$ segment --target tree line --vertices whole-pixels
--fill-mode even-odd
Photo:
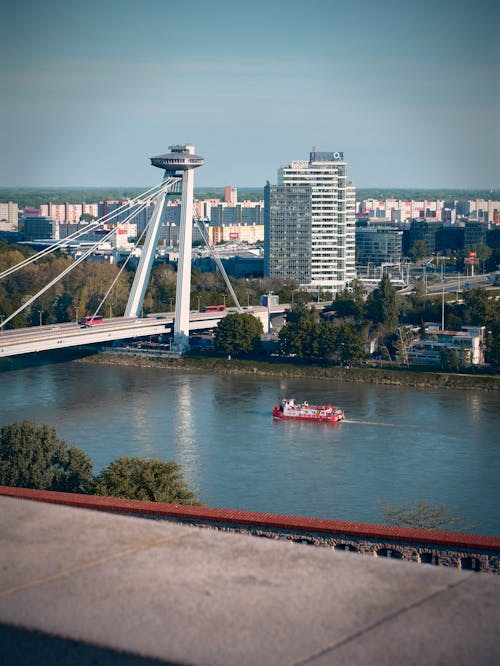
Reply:
[[[106,317],[123,315],[129,295],[134,273],[126,269],[120,273],[120,268],[113,264],[88,260],[78,265],[42,295],[28,308],[17,316],[9,323],[9,327],[20,328],[28,326],[69,322],[87,315],[93,315],[99,307],[108,291],[116,280],[114,285],[99,313]],[[73,258],[61,253],[53,253],[3,279],[0,283],[0,313],[6,317],[14,312],[42,287],[74,263]],[[311,297],[309,293],[299,290],[298,281],[256,278],[246,279],[232,279],[232,285],[241,305],[258,305],[260,296],[270,292],[277,294],[282,302],[307,302]],[[177,272],[171,264],[160,264],[153,267],[143,306],[144,314],[163,311],[171,311],[175,303]],[[234,304],[223,280],[218,272],[203,272],[195,268],[192,272],[190,306],[194,310],[210,305],[226,303],[229,307]],[[35,253],[29,248],[0,242],[0,272],[17,264]]]
[[[358,363],[369,357],[370,342],[381,359],[407,364],[409,348],[417,337],[416,330],[424,331],[425,322],[441,322],[442,312],[441,296],[427,297],[423,282],[418,280],[415,292],[408,296],[399,295],[388,275],[384,275],[375,290],[365,299],[362,284],[356,280],[333,299],[331,307],[322,312],[303,304],[296,304],[286,313],[286,322],[279,332],[279,352],[286,356],[306,360],[321,360],[344,364]],[[497,371],[500,367],[500,310],[494,296],[483,287],[464,290],[461,301],[445,302],[445,319],[448,330],[460,330],[463,325],[485,326],[485,358]],[[215,332],[215,348],[222,353],[245,356],[262,353],[260,342],[261,325],[252,316],[234,314],[221,319]],[[461,355],[455,350],[443,350],[440,362],[444,370],[464,370],[469,363],[465,353]]]

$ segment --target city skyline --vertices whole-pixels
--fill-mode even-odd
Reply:
[[[4,9],[2,139],[0,184],[7,186],[59,187],[144,186],[157,179],[148,157],[167,151],[172,143],[192,142],[206,163],[196,176],[196,187],[222,186],[229,183],[239,187],[263,187],[267,180],[275,182],[278,168],[312,150],[343,151],[350,165],[350,177],[357,187],[496,188],[500,183],[500,96],[498,92],[500,10],[492,0],[480,0],[472,6],[463,2],[421,2],[417,7],[397,7],[385,2],[342,3],[313,0],[305,6],[298,2],[255,2],[250,6],[222,1],[207,4],[194,0],[186,6],[167,1],[150,0],[139,6],[132,2],[90,1],[84,5],[52,0],[41,5],[30,0]]]

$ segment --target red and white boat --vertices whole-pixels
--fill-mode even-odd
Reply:
[[[310,405],[308,402],[296,403],[294,399],[283,399],[280,404],[274,407],[273,412],[273,417],[277,419],[294,419],[299,420],[327,422],[336,423],[342,421],[345,417],[343,412],[340,408],[330,405]]]

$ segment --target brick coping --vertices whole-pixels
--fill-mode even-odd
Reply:
[[[366,538],[372,540],[380,539],[384,540],[426,543],[438,545],[500,551],[500,538],[492,536],[382,525],[292,516],[236,510],[123,499],[117,498],[4,486],[0,486],[0,495],[29,500],[111,512],[149,516],[210,523],[233,524],[290,531],[324,533]]]

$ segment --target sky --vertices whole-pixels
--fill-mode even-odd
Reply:
[[[206,163],[195,172],[195,187],[262,187],[267,180],[275,184],[279,167],[295,159],[307,159],[311,150],[344,151],[349,177],[357,187],[446,188],[499,188],[500,180],[500,4],[495,0],[422,0],[411,2],[352,0],[253,0],[249,2],[217,0],[19,0],[3,4],[2,21],[0,88],[0,186],[65,187],[151,186],[160,180],[162,174],[150,164],[149,157],[167,152],[171,144],[193,143]]]

